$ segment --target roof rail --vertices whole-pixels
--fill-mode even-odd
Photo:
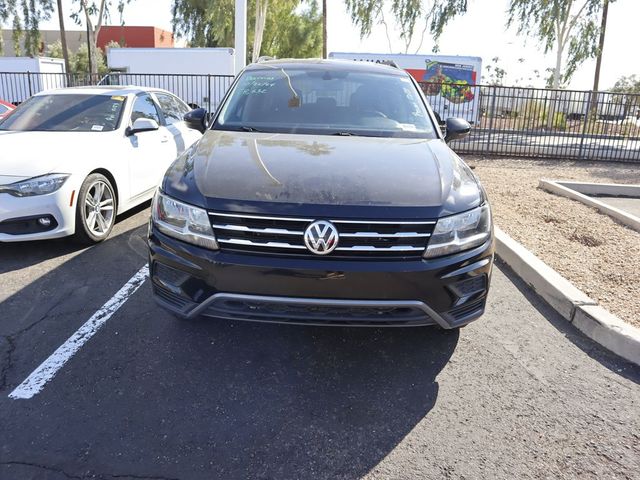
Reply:
[[[378,61],[375,62],[381,64],[398,69],[400,68],[394,60],[380,60]]]
[[[393,60],[385,59],[368,59],[364,58],[366,59],[352,59],[355,61],[363,62],[367,63],[371,63],[388,66],[393,68],[400,69],[400,68],[397,63]]]

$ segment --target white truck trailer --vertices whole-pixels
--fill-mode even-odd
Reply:
[[[41,91],[65,87],[66,83],[64,62],[62,59],[43,57],[0,57],[0,99],[16,104],[21,103],[36,93]]]
[[[235,53],[233,48],[108,48],[107,53],[107,63],[111,73],[101,83],[136,85],[166,89],[177,95],[192,106],[204,107],[210,111],[216,108],[235,75]]]
[[[405,70],[421,83],[423,90],[427,96],[434,111],[444,120],[449,117],[459,117],[464,118],[471,123],[476,123],[479,118],[479,87],[474,87],[481,84],[482,62],[481,57],[463,56],[366,53],[331,52],[329,58],[360,61],[379,62],[393,62],[400,68]]]

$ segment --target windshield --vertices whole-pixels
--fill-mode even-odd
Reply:
[[[287,69],[275,67],[273,69],[249,70],[242,75],[224,106],[213,128],[221,130],[240,130],[265,132],[379,136],[386,137],[437,138],[424,104],[411,80],[404,76],[357,71],[311,68]]]
[[[126,96],[117,96],[86,94],[54,94],[52,95],[42,95],[33,97],[21,105],[0,124],[0,130],[23,131],[90,131],[99,132],[115,130],[118,126]]]

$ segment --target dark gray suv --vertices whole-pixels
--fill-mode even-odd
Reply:
[[[202,316],[269,322],[361,326],[400,326],[435,325],[454,329],[477,319],[484,311],[493,260],[493,233],[490,209],[486,194],[472,171],[447,145],[446,141],[466,135],[470,127],[464,120],[448,119],[445,138],[417,83],[401,69],[368,63],[322,60],[284,60],[252,64],[239,75],[206,129],[207,112],[198,108],[184,117],[192,127],[204,131],[204,137],[169,168],[153,203],[149,234],[150,264],[154,296],[161,305],[183,318]]]

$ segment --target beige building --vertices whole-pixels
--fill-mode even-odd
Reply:
[[[67,30],[66,32],[68,49],[72,52],[76,52],[82,43],[86,43],[86,31],[82,30]],[[13,30],[10,29],[2,30],[3,51],[1,55],[10,57],[18,55],[14,48],[13,35]],[[46,46],[60,40],[60,32],[57,30],[41,30],[41,43],[40,50],[43,55]],[[21,46],[21,54],[24,55],[23,43]]]

